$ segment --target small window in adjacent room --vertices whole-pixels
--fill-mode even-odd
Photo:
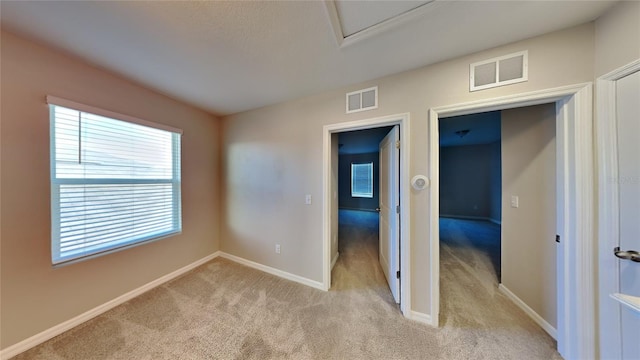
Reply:
[[[373,161],[368,163],[352,163],[351,166],[351,193],[352,197],[356,197],[373,198]]]
[[[86,106],[65,100],[47,97],[50,108],[52,245],[52,264],[61,264],[110,252],[181,232],[181,130]]]

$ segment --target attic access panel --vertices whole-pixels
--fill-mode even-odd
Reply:
[[[436,3],[436,0],[392,1],[360,1],[338,0],[326,0],[324,3],[338,46],[343,47],[369,37],[374,36],[413,20],[418,19],[431,10]]]
[[[431,2],[432,1],[381,1],[365,2],[337,0],[335,4],[343,33],[344,37],[347,37],[383,22],[413,10],[421,6]]]

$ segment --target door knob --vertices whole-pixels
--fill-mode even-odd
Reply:
[[[616,247],[615,249],[614,247],[614,255],[619,258],[622,259],[626,260],[630,260],[634,262],[639,262],[640,264],[640,252],[632,250],[622,251],[621,252],[620,247]]]
[[[380,207],[376,207],[378,208],[374,209],[378,212],[382,211],[381,210]]]

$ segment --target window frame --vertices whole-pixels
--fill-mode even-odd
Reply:
[[[54,267],[61,266],[90,259],[180,234],[182,230],[182,168],[181,164],[182,154],[182,139],[183,131],[166,125],[152,122],[60,98],[52,96],[47,96],[46,101],[49,106],[50,136],[50,179],[51,193],[50,197],[51,205],[51,260]],[[172,161],[172,175],[170,179],[142,179],[130,178],[116,179],[94,178],[56,178],[56,106],[80,112],[138,125],[171,133]],[[171,230],[154,233],[150,231],[145,234],[132,237],[128,240],[114,241],[101,248],[90,251],[84,251],[74,256],[61,256],[60,251],[61,240],[60,235],[60,187],[64,184],[102,184],[106,185],[119,184],[171,184],[173,200],[171,213],[173,218]]]
[[[351,197],[354,198],[367,198],[372,199],[374,196],[374,168],[373,170],[374,165],[374,161],[368,161],[364,162],[352,162],[351,165]],[[370,185],[371,191],[370,193],[360,192],[354,192],[354,179],[355,181],[354,175],[355,171],[354,170],[354,166],[361,166],[364,165],[368,165],[369,169]]]

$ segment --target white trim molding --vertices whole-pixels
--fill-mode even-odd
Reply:
[[[591,359],[596,357],[595,256],[594,252],[595,212],[594,162],[592,108],[592,83],[579,84],[496,98],[429,109],[429,137],[430,149],[429,166],[432,182],[430,199],[431,307],[431,324],[437,327],[440,301],[439,278],[439,144],[438,118],[515,108],[548,103],[556,103],[558,181],[558,232],[563,240],[558,246],[558,272],[557,276],[558,310],[557,338],[559,352],[565,359]]]
[[[406,317],[412,320],[425,324],[429,325],[432,321],[430,316],[431,315],[420,312],[411,310],[409,313],[409,316]]]
[[[335,133],[386,126],[400,125],[400,240],[400,267],[401,275],[400,298],[400,308],[405,317],[410,317],[411,301],[411,273],[410,259],[411,249],[410,220],[411,216],[410,201],[410,145],[410,113],[392,115],[361,120],[331,124],[323,126],[323,253],[322,257],[323,269],[323,289],[328,290],[331,285],[331,215],[332,207],[331,170],[331,135]]]
[[[516,295],[502,284],[499,284],[498,289],[506,296],[528,315],[552,337],[557,340],[557,330],[523,301]]]
[[[612,296],[620,291],[620,281],[618,269],[618,259],[613,256],[613,249],[618,246],[619,230],[619,190],[616,182],[611,180],[618,178],[617,136],[616,93],[616,81],[640,70],[640,58],[598,78],[596,85],[597,91],[596,146],[598,157],[597,175],[598,179],[598,208],[607,210],[598,212],[598,256],[599,286],[598,292],[599,300],[599,339],[600,357],[604,359],[622,359],[621,315],[617,298]]]
[[[214,253],[172,272],[126,293],[70,319],[41,332],[6,348],[0,352],[0,359],[5,360],[17,355],[59,335],[128,301],[148,291],[182,275],[208,262],[221,255],[220,250]]]
[[[224,252],[220,252],[220,257],[227,259],[232,261],[270,274],[288,280],[292,281],[321,290],[324,290],[323,283],[313,280],[297,275],[278,269],[265,265],[249,260]]]

